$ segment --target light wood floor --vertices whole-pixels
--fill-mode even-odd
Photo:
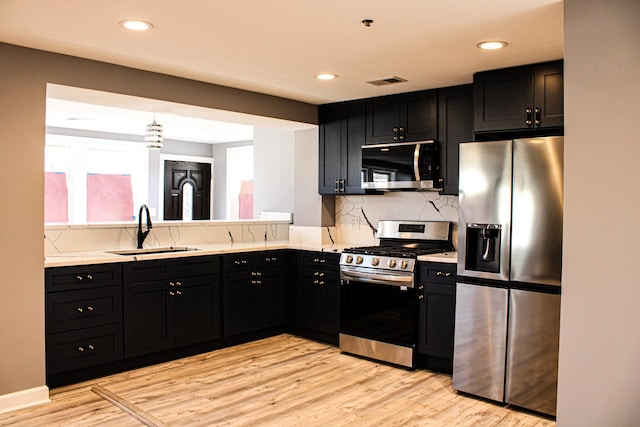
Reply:
[[[409,371],[342,354],[334,347],[285,334],[274,337],[52,390],[51,403],[0,415],[0,426],[124,426],[157,425],[221,426],[544,426],[556,426],[554,421],[458,394],[451,388],[451,377],[422,370]],[[115,405],[96,393],[109,394],[114,399]],[[128,407],[141,421],[123,411],[121,407]]]

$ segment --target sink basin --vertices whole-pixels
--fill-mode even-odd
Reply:
[[[155,254],[170,253],[179,252],[194,251],[198,249],[194,248],[186,247],[179,246],[174,247],[169,247],[149,248],[135,249],[123,250],[107,251],[105,252],[117,255],[129,256],[136,255]]]

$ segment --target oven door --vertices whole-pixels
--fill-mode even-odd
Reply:
[[[340,349],[345,352],[355,354],[409,367],[414,367],[414,352],[416,340],[417,320],[417,298],[416,289],[408,286],[387,285],[356,280],[342,280],[341,289]]]

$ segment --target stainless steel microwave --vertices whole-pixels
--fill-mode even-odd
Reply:
[[[440,177],[440,151],[438,141],[429,141],[368,145],[362,146],[362,188],[366,190],[428,190],[439,191]]]

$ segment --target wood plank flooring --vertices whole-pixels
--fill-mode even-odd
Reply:
[[[343,354],[335,347],[284,334],[270,338],[51,390],[51,403],[0,415],[0,426],[138,426],[142,425],[199,426],[495,426],[541,427],[556,426],[554,421],[458,394],[451,388],[451,377],[422,370],[409,371]],[[138,420],[119,407],[126,407],[140,412]],[[98,394],[110,397],[111,403]]]

